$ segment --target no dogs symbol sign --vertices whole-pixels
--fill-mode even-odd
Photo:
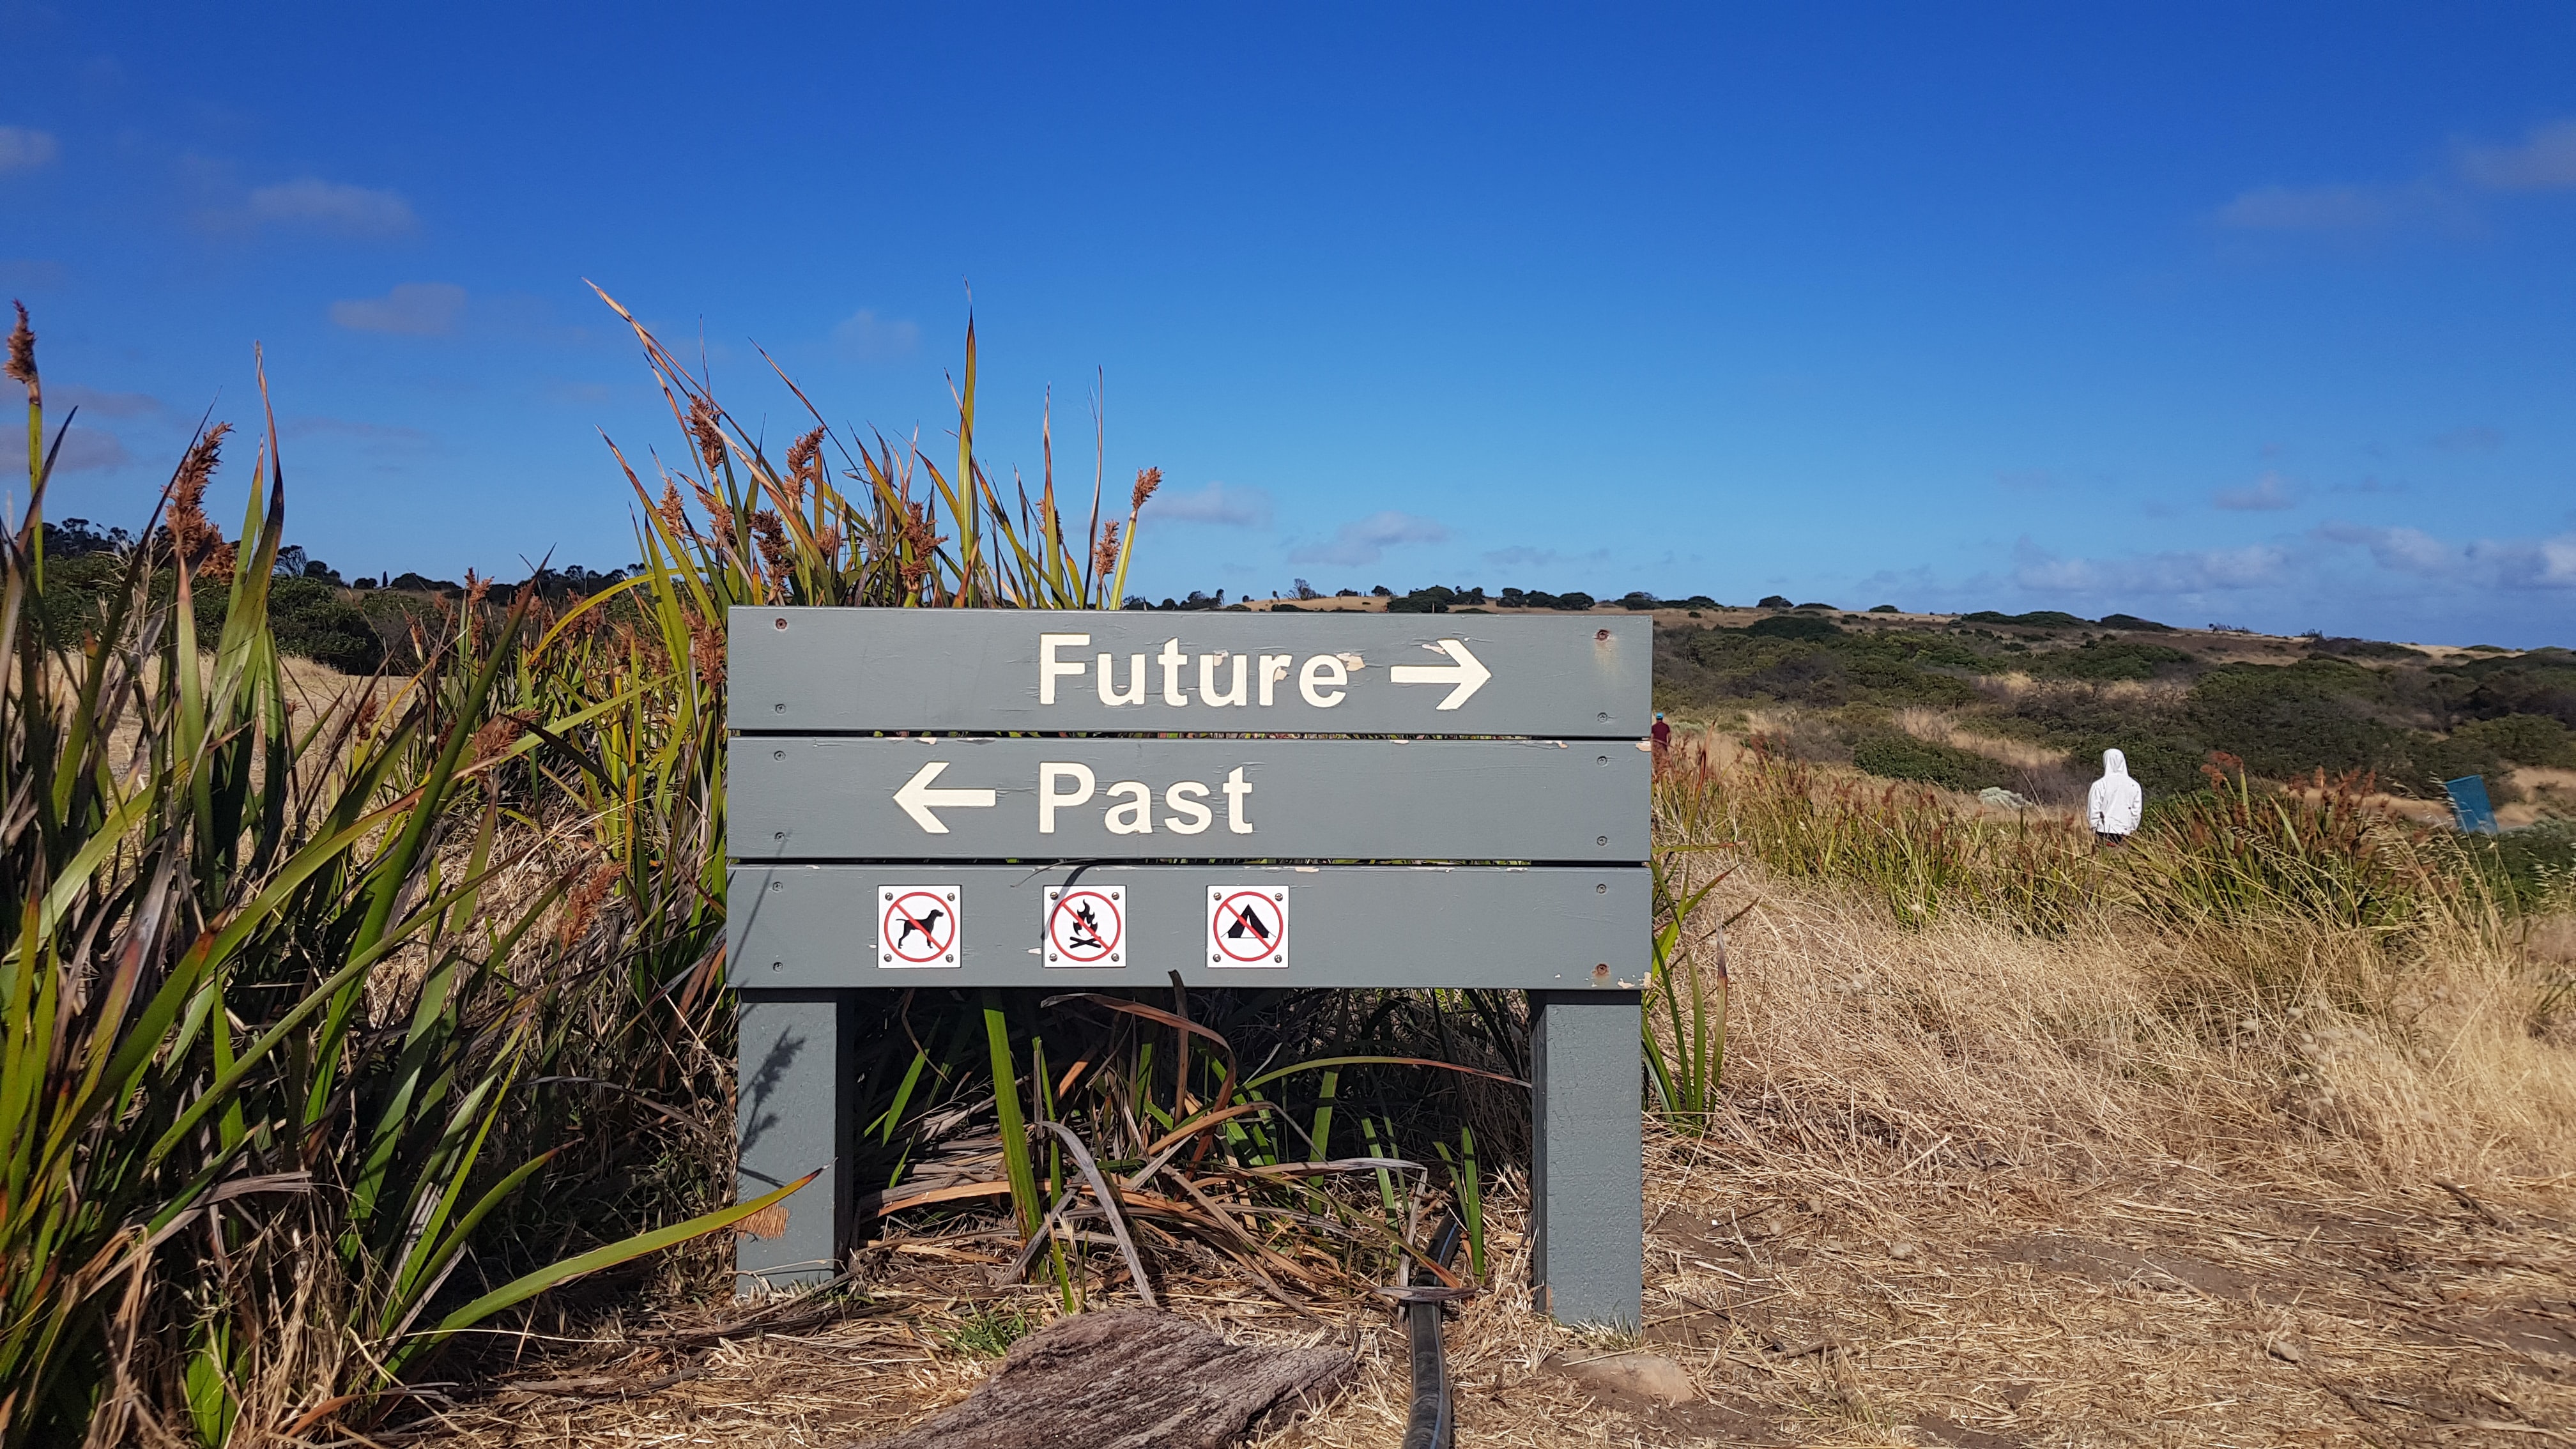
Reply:
[[[1211,967],[1285,967],[1288,963],[1288,925],[1284,890],[1276,888],[1210,887],[1208,956]]]
[[[1105,887],[1049,887],[1045,892],[1046,912],[1044,954],[1047,967],[1122,967],[1126,951],[1124,924],[1124,887]]]
[[[880,887],[880,968],[955,967],[959,962],[958,947],[962,888],[953,886]]]

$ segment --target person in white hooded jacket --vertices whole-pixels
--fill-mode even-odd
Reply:
[[[2115,748],[2105,750],[2103,756],[2104,775],[2091,786],[2088,799],[2088,819],[2099,840],[2105,845],[2119,845],[2138,828],[2142,815],[2143,799],[2141,787],[2128,773],[2123,752]]]

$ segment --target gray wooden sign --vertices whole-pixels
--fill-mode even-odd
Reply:
[[[729,678],[736,728],[788,731],[1315,733],[1639,738],[1650,725],[1651,625],[1645,618],[1447,614],[1014,611],[778,608],[734,611]]]
[[[852,1241],[852,991],[872,987],[1200,985],[1523,988],[1533,1003],[1536,1280],[1561,1320],[1634,1325],[1640,1320],[1639,992],[1649,976],[1649,622],[1640,618],[737,608],[731,618],[729,965],[741,998],[740,1187],[754,1194],[824,1166],[775,1237],[738,1240],[744,1289],[828,1277]]]
[[[1027,866],[902,864],[741,866],[733,875],[730,903],[734,980],[745,988],[809,990],[871,985],[905,988],[970,984],[1079,989],[1164,988],[1175,971],[1192,987],[1292,985],[1303,987],[1495,987],[1636,990],[1650,971],[1648,872],[1641,868],[1178,865]],[[1279,931],[1288,961],[1220,949],[1241,920],[1208,917],[1209,894],[1241,889],[1282,898],[1251,925]],[[1067,951],[1047,931],[1066,890],[1117,894],[1098,901],[1087,924],[1097,949]],[[938,897],[915,911],[876,908],[884,890],[937,887]]]
[[[1650,852],[1646,826],[1651,757],[1631,741],[1204,739],[744,736],[734,742],[729,770],[729,826],[741,859],[1318,859],[1642,862]]]

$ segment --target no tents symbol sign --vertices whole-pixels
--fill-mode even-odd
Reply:
[[[1208,964],[1217,967],[1284,967],[1288,965],[1288,924],[1285,891],[1279,888],[1209,887]]]
[[[1048,967],[1122,967],[1125,955],[1124,886],[1101,887],[1051,887],[1046,890],[1045,959]]]

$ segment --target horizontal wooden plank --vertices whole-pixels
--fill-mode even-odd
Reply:
[[[1243,860],[1642,861],[1648,857],[1650,755],[1637,742],[1252,738],[740,737],[733,741],[728,782],[731,853],[749,860]]]
[[[912,863],[897,865],[740,865],[732,872],[728,914],[732,981],[745,989],[804,990],[856,987],[1041,986],[1067,990],[1166,985],[1173,970],[1192,986],[1641,988],[1650,969],[1651,880],[1645,867],[1489,867],[1125,865],[1050,868]],[[1281,938],[1284,965],[1218,964],[1208,948],[1210,889],[1284,895],[1262,924]],[[1092,918],[1104,946],[1089,964],[1048,963],[1050,915],[1059,912],[1067,889],[1119,894],[1118,916]],[[881,897],[928,889],[937,896],[910,904],[894,929],[919,928],[942,957],[924,965],[884,964]]]
[[[732,610],[729,639],[730,724],[742,731],[1113,732],[1232,732],[1637,738],[1650,727],[1651,622],[1643,617],[1222,613],[745,607]]]

